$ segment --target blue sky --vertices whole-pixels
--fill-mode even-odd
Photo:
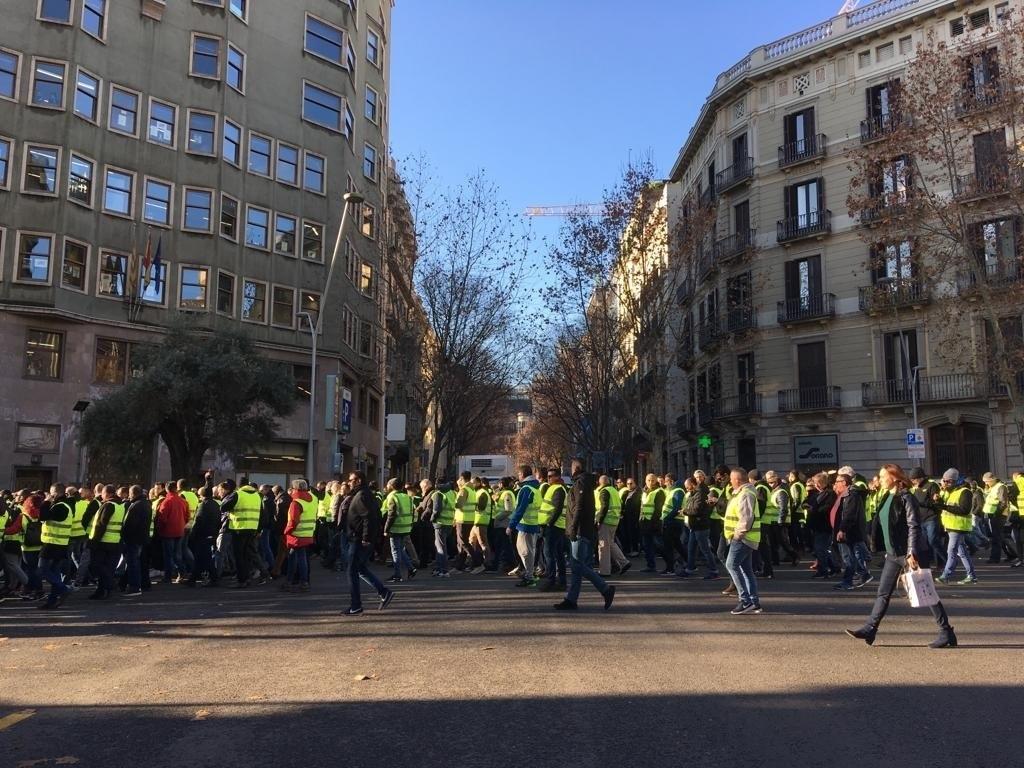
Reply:
[[[517,211],[530,204],[600,202],[602,189],[611,184],[630,155],[651,153],[662,175],[666,175],[717,75],[756,47],[836,15],[842,0],[712,0],[397,0],[393,15],[391,91],[391,145],[397,158],[423,153],[431,160],[437,180],[453,184],[481,167],[500,185],[503,195]],[[553,234],[557,220],[534,221],[539,235]]]

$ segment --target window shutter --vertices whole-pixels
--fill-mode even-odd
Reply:
[[[809,282],[810,292],[814,295],[820,295],[822,292],[821,255],[817,255],[807,259],[808,265]]]

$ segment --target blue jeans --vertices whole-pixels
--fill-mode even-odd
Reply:
[[[308,584],[309,580],[309,554],[310,546],[291,549],[289,549],[287,560],[287,581],[291,584]]]
[[[273,566],[275,560],[271,546],[271,541],[272,531],[268,528],[260,532],[258,542],[258,549],[260,556],[264,562],[266,570],[270,570]]]
[[[843,571],[841,583],[847,586],[852,586],[854,574],[858,569],[858,565],[853,546],[844,542],[837,542],[837,547],[843,562]]]
[[[853,546],[855,559],[858,567],[858,572],[865,578],[870,577],[870,571],[869,567],[872,560],[872,556],[870,551],[864,542],[858,542]]]
[[[435,571],[442,573],[447,573],[448,569],[447,541],[452,527],[436,524],[433,524],[435,543]]]
[[[708,530],[696,530],[690,529],[687,544],[687,570],[691,572],[696,571],[696,556],[699,549],[704,558],[710,575],[718,575],[717,563],[710,547],[710,534]]]
[[[141,587],[141,558],[142,544],[126,544],[123,549],[123,553],[126,564],[126,578],[128,590],[132,592],[140,591]]]
[[[163,581],[168,582],[172,580],[172,575],[181,575],[185,573],[185,569],[182,554],[182,537],[161,537],[161,543],[163,555],[163,566],[164,574]]]
[[[23,550],[23,557],[25,565],[24,569],[28,579],[28,587],[30,591],[37,592],[42,591],[42,579],[39,567],[40,557],[39,550],[31,551],[27,551]]]
[[[378,595],[382,598],[389,592],[376,576],[369,570],[368,563],[372,547],[363,547],[360,541],[354,541],[349,543],[348,556],[348,570],[350,586],[350,609],[362,609],[360,578],[376,590]]]
[[[935,558],[937,564],[943,565],[946,559],[944,546],[942,546],[941,531],[939,527],[939,521],[937,517],[933,517],[920,524],[926,540],[931,551],[931,555]],[[923,566],[927,564],[922,563]]]
[[[404,564],[409,573],[416,569],[405,549],[409,534],[390,534],[389,536],[395,576],[401,578],[402,572],[400,567]]]
[[[569,543],[572,575],[570,586],[564,599],[575,604],[578,600],[583,578],[588,579],[603,596],[607,592],[608,586],[605,580],[592,569],[594,546],[590,540],[584,537],[580,537]]]
[[[559,585],[563,587],[567,585],[566,562],[566,539],[564,530],[553,526],[546,526],[544,533],[544,541],[546,565],[546,578],[549,584],[553,584],[557,581]]]
[[[642,547],[646,563],[646,567],[653,570],[656,566],[656,552],[658,548],[658,538],[657,534],[654,530],[644,531],[641,535]]]
[[[816,572],[820,575],[825,576],[830,575],[834,570],[832,561],[831,540],[831,534],[826,532],[822,533],[813,533],[813,544],[814,554],[818,564]]]
[[[63,581],[63,572],[62,567],[64,559],[39,558],[38,569],[41,578],[50,583],[51,587],[48,599],[51,603],[69,591]]]
[[[736,587],[740,602],[744,604],[759,604],[759,600],[756,577],[754,573],[752,562],[754,551],[744,543],[734,541],[730,543],[728,556],[726,562],[726,567]]]
[[[946,564],[942,574],[943,578],[949,579],[955,573],[958,556],[963,563],[968,577],[972,578],[976,576],[973,563],[968,552],[966,540],[971,532],[948,531],[949,540],[947,554]]]

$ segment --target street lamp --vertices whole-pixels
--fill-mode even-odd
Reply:
[[[314,439],[315,433],[315,413],[317,382],[317,340],[320,332],[337,256],[341,243],[350,205],[360,205],[365,198],[355,192],[347,192],[342,196],[343,204],[341,220],[330,260],[326,281],[321,295],[319,308],[314,322],[311,312],[299,312],[298,316],[305,316],[311,333],[311,377],[306,468],[307,482],[311,484],[315,483]]]
[[[83,480],[82,476],[83,454],[83,448],[81,440],[81,425],[84,413],[91,404],[90,401],[78,400],[73,407],[73,412],[76,414],[78,434],[78,444],[76,474],[76,483],[81,485]]]

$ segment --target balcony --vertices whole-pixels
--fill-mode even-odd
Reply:
[[[916,309],[928,304],[931,300],[930,291],[919,281],[911,280],[901,281],[881,281],[875,286],[859,288],[859,306],[861,311],[870,315],[874,315],[899,309]]]
[[[813,237],[822,238],[831,233],[831,210],[819,210],[777,221],[777,242],[781,244],[794,242],[803,239]]]
[[[918,403],[931,403],[955,401],[970,401],[987,399],[992,387],[982,374],[948,374],[937,376],[919,376],[917,380],[916,394]],[[909,379],[888,379],[862,384],[862,401],[864,406],[871,407],[890,405],[906,405],[913,401],[914,387]]]
[[[1007,94],[1007,86],[1001,82],[983,84],[970,88],[964,88],[954,101],[954,114],[958,117],[965,117],[992,109],[1003,102]]]
[[[694,290],[694,285],[692,277],[687,277],[681,281],[677,287],[677,300],[680,305],[684,305],[692,298]]]
[[[718,417],[718,405],[716,401],[715,403],[702,403],[697,406],[697,427],[703,427],[709,426],[714,419]]]
[[[715,253],[717,261],[724,262],[747,255],[753,250],[756,233],[755,229],[749,229],[728,236],[717,241],[715,245]]]
[[[731,309],[727,312],[726,319],[726,332],[730,334],[740,334],[757,329],[757,313],[752,307],[746,306],[739,306]]]
[[[717,263],[715,257],[715,248],[710,245],[705,244],[698,249],[697,256],[697,269],[698,279],[702,281],[708,278],[717,268]]]
[[[835,410],[841,408],[841,388],[834,386],[824,386],[784,390],[778,392],[778,409],[780,413],[791,413],[805,411],[814,411]]]
[[[1003,262],[987,263],[983,266],[979,265],[976,270],[962,271],[957,274],[957,289],[960,296],[978,293],[980,290],[978,285],[979,279],[991,288],[1007,288],[1024,282],[1024,271],[1022,271],[1020,262],[1008,260]]]
[[[1015,397],[1019,399],[1024,393],[1024,371],[1020,371],[1016,375],[1012,377],[1010,386],[1001,382],[997,374],[990,374],[989,379],[989,388],[990,396],[1000,398],[1009,396],[1009,389],[1013,388]]]
[[[712,317],[699,325],[698,332],[698,336],[699,344],[702,350],[707,349],[717,342],[722,335],[720,318],[716,317]]]
[[[912,119],[908,116],[904,116],[893,112],[875,116],[860,122],[861,144],[869,144],[896,133],[900,128],[909,127],[912,123]]]
[[[908,195],[905,191],[885,195],[873,198],[870,204],[860,211],[859,216],[861,225],[869,227],[881,223],[888,219],[896,219],[906,214],[908,209]]]
[[[715,204],[718,198],[718,191],[715,186],[712,185],[701,191],[698,199],[699,204],[702,208],[711,207]]]
[[[687,370],[692,366],[694,359],[693,342],[692,338],[688,339],[684,339],[678,346],[676,356],[676,361],[677,365],[680,369]]]
[[[718,409],[721,418],[757,416],[763,413],[762,397],[758,394],[750,393],[720,398]]]
[[[810,137],[783,145],[778,148],[778,168],[783,169],[793,167],[808,162],[824,158],[826,154],[827,138],[824,134],[817,134]]]
[[[687,438],[695,432],[696,426],[694,415],[692,412],[685,412],[677,418],[675,423],[678,438]]]
[[[974,173],[957,176],[954,191],[954,199],[965,202],[1003,195],[1016,190],[1021,186],[1022,174],[1020,166],[1021,158],[1015,156],[1003,162],[995,163]]]
[[[835,295],[830,293],[813,294],[793,299],[778,302],[777,309],[778,324],[783,325],[825,320],[835,316]]]
[[[716,174],[715,187],[720,195],[753,179],[754,165],[753,158],[747,157],[736,159],[733,165]]]

